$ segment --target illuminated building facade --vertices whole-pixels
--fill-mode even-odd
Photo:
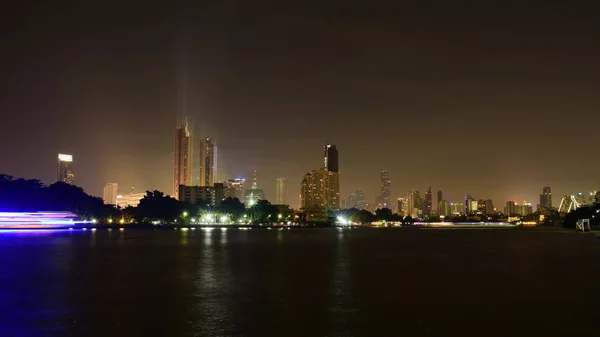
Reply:
[[[425,194],[425,202],[424,213],[426,216],[430,216],[431,215],[432,207],[432,194],[431,187],[430,185],[426,193]]]
[[[224,195],[225,193],[225,198],[229,197],[238,199],[241,201],[243,200],[245,189],[245,178],[237,178],[228,180],[223,182],[225,190]]]
[[[391,200],[391,181],[388,176],[388,172],[386,170],[382,170],[380,178],[381,184],[381,194],[377,198],[376,203],[376,207],[382,209],[380,208],[385,208],[392,209]]]
[[[464,214],[465,208],[463,203],[457,202],[459,203],[451,202],[450,204],[450,208],[452,215],[456,216]]]
[[[446,200],[440,200],[438,204],[438,215],[442,216],[447,217],[452,215],[451,207],[450,203]]]
[[[192,150],[192,137],[190,133],[187,118],[186,119],[185,124],[176,128],[174,136],[175,140],[174,163],[174,172],[172,196],[175,198],[179,198],[179,185],[188,186],[192,186],[192,167],[193,163]]]
[[[398,198],[398,205],[397,207],[398,211],[397,213],[402,216],[405,216],[410,215],[409,208],[409,199],[407,198]]]
[[[505,215],[510,216],[517,214],[519,214],[521,213],[517,211],[518,206],[516,202],[512,201],[507,201],[504,212]]]
[[[117,205],[118,185],[117,183],[107,183],[104,188],[103,191],[103,200],[105,204],[110,205]]]
[[[68,184],[73,184],[75,176],[70,166],[72,165],[73,161],[73,156],[68,154],[62,154],[58,153],[57,172],[57,181],[64,182]]]
[[[213,140],[209,137],[202,139],[200,145],[200,165],[199,186],[213,186],[217,179],[217,148],[214,144]]]
[[[339,209],[339,173],[323,169],[318,170],[314,170],[306,174],[303,179],[301,185],[301,189],[302,201],[301,208],[320,208],[332,210],[336,210]]]
[[[121,195],[117,195],[117,201],[116,203],[118,207],[123,208],[129,207],[129,206],[133,207],[137,207],[139,204],[141,199],[143,199],[146,194],[147,193],[131,193],[133,194]]]
[[[276,181],[276,193],[275,204],[280,205],[287,205],[287,179],[285,178],[277,178]]]

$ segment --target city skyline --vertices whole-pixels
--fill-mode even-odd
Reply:
[[[377,173],[385,167],[393,184],[392,199],[405,198],[408,190],[443,189],[446,201],[462,201],[465,194],[492,200],[498,209],[508,201],[538,203],[541,186],[552,186],[555,208],[562,195],[598,190],[597,159],[564,139],[567,131],[583,137],[595,134],[600,100],[595,90],[600,74],[597,52],[583,39],[596,40],[600,34],[591,8],[554,3],[522,4],[517,9],[508,4],[472,4],[435,1],[428,8],[405,4],[385,5],[376,1],[358,6],[334,1],[318,6],[310,4],[255,6],[236,2],[205,7],[190,2],[183,16],[179,4],[146,4],[144,19],[132,7],[115,11],[109,3],[99,4],[93,17],[82,7],[71,7],[68,17],[57,7],[38,12],[15,11],[14,22],[30,22],[26,31],[17,24],[9,26],[4,66],[2,110],[11,122],[0,134],[0,172],[51,183],[55,180],[56,152],[68,153],[76,157],[75,184],[99,197],[106,182],[173,193],[173,130],[186,115],[190,117],[190,131],[193,136],[211,135],[219,145],[219,180],[248,177],[257,169],[266,197],[275,199],[275,178],[288,177],[288,203],[296,205],[303,174],[324,164],[313,155],[329,140],[344,152],[339,161],[342,197],[361,189],[370,203],[381,192]],[[131,32],[137,37],[126,41],[114,37],[116,32]],[[81,39],[80,32],[90,32],[94,38]],[[194,180],[199,176],[196,154]],[[279,127],[282,120],[293,128]],[[28,139],[15,142],[23,133]]]

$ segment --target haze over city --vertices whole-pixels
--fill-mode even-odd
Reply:
[[[598,158],[592,152],[599,115],[600,50],[591,42],[600,38],[593,4],[568,5],[556,1],[451,2],[439,0],[421,4],[390,4],[378,1],[356,4],[340,1],[283,3],[271,1],[260,4],[238,1],[206,3],[178,2],[160,5],[144,3],[142,16],[138,5],[107,1],[97,5],[73,4],[65,8],[42,3],[34,9],[22,3],[4,23],[6,36],[0,107],[5,124],[0,135],[0,172],[50,182],[55,181],[57,152],[74,155],[75,184],[98,196],[106,182],[118,182],[123,189],[171,191],[173,180],[173,131],[187,116],[195,139],[212,136],[219,148],[218,181],[241,176],[251,180],[254,168],[268,200],[274,198],[276,177],[286,177],[290,205],[295,208],[303,174],[323,165],[323,146],[329,141],[339,149],[341,199],[356,189],[364,189],[369,203],[379,194],[381,169],[389,171],[393,201],[410,190],[442,189],[446,200],[462,200],[464,194],[492,200],[499,209],[508,200],[537,202],[543,185],[552,187],[556,203],[561,195],[598,189]],[[197,157],[192,177],[198,178]]]

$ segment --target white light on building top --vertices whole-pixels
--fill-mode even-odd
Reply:
[[[58,160],[66,162],[73,162],[73,156],[68,154],[60,154],[59,152],[58,156]]]

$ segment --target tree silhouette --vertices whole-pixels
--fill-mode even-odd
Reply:
[[[237,198],[233,198],[229,197],[222,201],[220,206],[218,208],[219,212],[226,214],[231,214],[234,220],[242,217],[245,211],[245,205]]]
[[[165,196],[163,192],[162,192],[156,190],[151,192],[147,191],[145,196],[140,201],[137,211],[138,221],[144,222],[157,221],[166,222],[168,223],[176,220],[183,213],[183,204],[177,200],[169,196]]]
[[[392,211],[388,208],[383,208],[381,209],[377,209],[375,213],[376,216],[378,220],[383,221],[391,221],[393,220],[393,216]]]

